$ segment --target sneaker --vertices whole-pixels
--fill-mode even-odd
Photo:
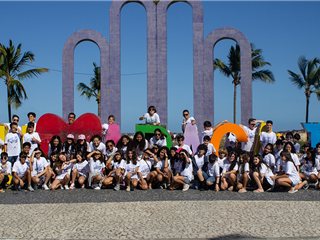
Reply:
[[[199,188],[198,184],[194,184],[194,189],[198,190]]]
[[[163,183],[163,188],[166,189],[167,189],[167,183]]]
[[[85,184],[82,184],[81,187],[82,189],[85,188]]]
[[[309,186],[308,181],[302,188],[305,190],[309,188]]]
[[[69,188],[70,189],[74,189],[75,188],[75,184],[73,183],[72,183]]]
[[[34,190],[30,184],[27,188],[30,192],[33,192]]]
[[[49,189],[51,189],[52,184],[49,184]]]
[[[161,189],[164,189],[164,184],[162,184],[158,187]]]
[[[317,190],[319,188],[318,181],[315,183],[315,190]]]
[[[64,189],[63,185],[60,185],[60,189],[64,190]]]
[[[127,190],[129,193],[130,189],[130,186],[127,186],[126,188],[126,192]]]
[[[182,191],[187,191],[189,188],[189,184],[184,184],[183,187]]]
[[[50,190],[46,184],[44,184],[43,186],[42,184],[42,189],[45,190]]]
[[[64,185],[64,189],[66,190],[70,190],[69,189],[68,185]]]
[[[114,188],[114,190],[119,191],[120,189],[120,184],[117,184]]]
[[[99,185],[96,184],[96,188],[95,186],[94,190],[100,190],[101,189]]]

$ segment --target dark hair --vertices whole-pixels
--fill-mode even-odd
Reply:
[[[210,121],[206,121],[203,123],[204,127],[204,128],[209,127],[211,127],[212,126]]]
[[[278,145],[283,145],[283,141],[279,139],[280,140],[277,140],[275,144]]]
[[[301,138],[300,134],[296,133],[295,133],[293,137],[294,139],[298,140],[302,139]]]
[[[102,152],[98,149],[96,149],[94,154],[93,155],[94,157],[97,153],[98,150],[100,153],[100,159],[99,157],[98,161],[99,159],[102,164],[104,161],[104,156]],[[93,156],[93,160],[95,163],[96,160]]]
[[[207,135],[203,137],[203,141],[208,141],[206,140],[210,141],[211,140],[210,136]]]
[[[85,154],[84,156],[83,152],[79,151],[75,153],[77,154],[75,155],[79,155],[84,161],[85,159]],[[78,163],[78,160],[77,161]]]
[[[88,152],[88,145],[85,139],[84,138],[84,142],[83,144],[79,143],[82,141],[79,139],[78,139],[75,146],[75,152],[78,152],[76,153],[80,152],[82,153],[84,158],[86,158],[86,156]]]
[[[273,125],[273,121],[269,120],[268,121],[267,119],[266,124],[270,124]]]
[[[179,143],[180,140],[184,140],[185,139],[183,135],[178,135],[176,138]]]
[[[233,161],[231,163],[228,170],[229,171],[233,170],[236,165],[237,163],[238,165],[237,160],[237,156],[236,152],[232,151],[231,150],[228,154],[228,157],[232,156],[230,155],[235,155],[235,157]],[[229,157],[228,160],[229,162]]]
[[[183,109],[183,113],[186,112],[190,113],[189,112],[186,108],[184,111]]]
[[[170,150],[170,163],[173,168],[175,162],[178,161],[178,154],[176,154],[177,148],[175,147],[171,147]],[[175,153],[173,156],[171,153],[172,149]]]
[[[107,146],[108,143],[112,143],[115,147],[115,142],[112,140],[107,140],[105,144]]]
[[[141,131],[137,131],[139,132],[136,132],[133,138],[133,143],[134,149],[139,148],[140,151],[143,151],[145,149],[146,145],[146,143],[144,135]],[[138,138],[136,137],[140,135],[142,138],[140,142],[138,142],[136,138]]]
[[[10,128],[13,128],[11,127],[15,125],[16,126],[17,126],[19,125],[15,122],[11,122],[10,124]]]
[[[66,152],[60,152],[58,155],[58,156],[54,164],[54,171],[56,168],[61,169],[62,163],[60,159],[60,156],[63,155],[67,158],[65,159],[68,160],[68,157]]]
[[[200,144],[197,149],[198,153],[199,153],[200,150],[204,150],[206,154],[207,150],[208,150],[206,145],[204,144]]]
[[[38,147],[33,150],[35,151],[40,151],[41,153],[40,157],[41,156],[42,157],[46,157],[46,156],[40,147]]]
[[[75,116],[73,117],[76,118],[76,114],[72,112],[68,114],[68,119],[71,115]]]
[[[127,146],[126,144],[127,148],[128,149],[132,149],[133,147],[133,142],[131,138],[127,135],[123,135],[119,140],[116,146],[118,149],[122,149],[123,145],[124,146],[122,142],[125,137],[128,141]]]
[[[64,151],[68,153],[69,152],[69,148],[70,150],[70,156],[71,156],[71,154],[75,152],[76,146],[75,142],[74,144],[74,139],[70,138],[67,138],[65,142],[63,144]],[[71,139],[72,141],[72,143],[70,144],[68,143],[68,139]],[[71,150],[70,148],[70,146],[71,148]]]
[[[302,147],[304,148],[307,147],[309,148],[310,147],[310,143],[309,142],[305,142]]]
[[[19,155],[20,160],[22,158],[27,158],[27,154],[23,152],[22,151]]]
[[[23,144],[23,149],[25,146],[29,146],[30,149],[31,147],[31,143],[30,142],[26,142],[24,143]]]
[[[269,143],[268,142],[264,148],[269,147],[271,148],[271,152],[270,152],[273,156],[274,154],[273,144]],[[264,157],[266,155],[263,151],[263,156],[261,157]]]
[[[289,142],[285,143],[285,144],[283,148],[284,149],[286,149],[286,146],[289,145],[291,146],[291,153],[296,153],[295,147],[294,146],[292,142]]]
[[[248,121],[249,126],[251,123],[252,122],[256,120],[255,118],[250,118]]]
[[[14,114],[12,117],[12,119],[16,117],[19,119],[19,116]]]
[[[285,157],[287,161],[288,161],[292,162],[298,172],[299,172],[298,169],[293,160],[290,153],[287,151],[282,151],[280,154],[281,157]]]
[[[53,165],[54,167],[54,162],[52,160],[52,156],[56,155],[57,159],[59,154],[59,153],[55,151],[54,152],[53,151],[49,157],[50,159],[50,166],[54,171],[53,167],[54,169]]]
[[[6,152],[2,152],[1,154],[1,158],[2,160],[5,156],[6,157],[8,158],[8,154]]]
[[[157,128],[153,131],[155,132],[153,133],[160,132],[160,139],[164,139],[168,136],[166,135],[163,133],[162,133],[161,129]]]
[[[316,148],[318,148],[320,146],[320,142],[316,144]]]
[[[249,157],[248,153],[243,153],[245,154],[241,154],[240,157],[241,158],[243,159],[242,165],[242,169],[241,167],[240,171],[242,175],[244,172],[245,164],[248,163],[249,163],[250,159],[250,155]]]
[[[261,155],[259,154],[255,154],[253,158],[257,158],[259,159],[259,163],[256,165],[252,164],[252,171],[255,171],[260,172],[261,168],[261,164],[264,164],[268,169],[269,167],[264,161]]]
[[[308,152],[310,152],[311,156],[311,158],[310,159],[306,157],[307,162],[308,161],[311,161],[312,162],[312,166],[315,167],[316,167],[316,156],[315,149],[310,147],[307,151]]]
[[[229,154],[231,151],[233,151],[233,148],[231,146],[227,146],[226,149]]]
[[[27,115],[28,118],[31,114],[34,118],[36,118],[36,114],[34,112],[29,112]]]
[[[123,158],[124,160],[124,154],[122,150],[117,150],[113,155],[117,154],[115,153],[121,154],[119,155],[121,156],[119,161],[120,163]],[[112,159],[115,161],[117,161],[115,157]]]
[[[217,158],[218,157],[214,154],[211,154],[209,157],[209,163],[213,164],[214,163],[216,162]]]
[[[115,116],[113,115],[109,115],[108,120],[111,118],[113,118],[115,121]]]
[[[286,138],[287,137],[291,136],[293,139],[293,133],[291,132],[287,132],[286,134]]]
[[[160,147],[159,151],[157,152],[157,156],[159,159],[160,161],[160,152],[163,150],[165,150],[168,156],[168,160],[169,159],[171,158],[171,154],[169,148],[165,146],[161,146],[163,147]]]
[[[51,152],[57,151],[56,152],[60,153],[62,149],[62,142],[60,138],[60,136],[56,135],[54,135],[51,139],[49,143],[50,143],[51,148]],[[59,142],[56,148],[58,149],[56,150],[55,151],[55,147],[53,143],[56,138]]]
[[[98,138],[100,142],[101,140],[101,136],[97,134],[92,137],[92,142],[94,138]]]
[[[148,107],[148,111],[149,113],[151,109],[154,109],[155,114],[157,112],[155,107],[154,106],[150,106]]]
[[[128,165],[130,162],[131,160],[133,164],[136,165],[138,160],[137,154],[135,150],[133,149],[129,149],[128,148],[127,153],[126,160]],[[129,154],[130,150],[132,153],[132,159],[129,159]]]
[[[34,128],[34,123],[33,122],[29,122],[27,125],[27,128]]]
[[[185,153],[188,158],[190,158],[189,154],[188,153],[185,149],[181,149],[179,153],[180,156],[181,153]],[[182,163],[182,167],[181,171],[183,171],[186,167],[186,160],[184,159]]]

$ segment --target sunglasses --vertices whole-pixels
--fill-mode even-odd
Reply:
[[[156,136],[160,136],[162,134],[155,134]]]
[[[151,109],[148,111],[155,111],[155,109]]]
[[[13,122],[19,122],[19,120],[17,119],[13,119]]]
[[[190,114],[183,114],[183,116],[188,116]]]
[[[112,147],[114,145],[111,144],[109,145],[106,146],[108,147]]]

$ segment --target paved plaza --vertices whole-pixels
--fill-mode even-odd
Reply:
[[[217,238],[288,238],[292,237],[317,239],[320,234],[320,192],[313,189],[300,191],[294,194],[290,194],[286,192],[260,193],[256,194],[252,192],[241,194],[234,192],[220,192],[208,191],[202,192],[192,189],[186,192],[178,191],[170,191],[158,189],[145,191],[137,190],[130,192],[122,191],[116,192],[109,189],[99,191],[88,189],[68,190],[46,191],[38,190],[32,193],[24,191],[17,192],[9,190],[0,195],[0,210],[2,214],[2,220],[0,238],[13,239],[38,239],[146,239]]]

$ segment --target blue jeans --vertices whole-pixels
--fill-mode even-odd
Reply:
[[[216,178],[213,176],[209,177],[205,180],[208,182],[212,183],[216,182]]]
[[[202,171],[202,174],[205,181],[208,177],[208,176],[206,172]],[[194,180],[198,180],[199,182],[199,179],[196,173],[194,175]]]
[[[11,163],[12,167],[18,158],[18,156],[12,156],[8,157],[8,161]]]

